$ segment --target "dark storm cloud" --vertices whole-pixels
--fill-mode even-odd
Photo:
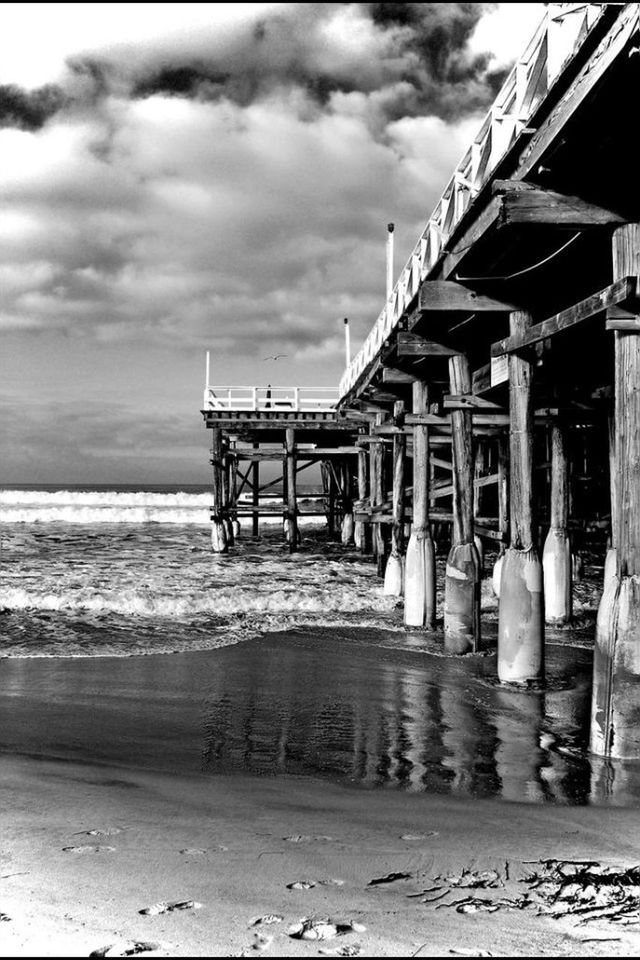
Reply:
[[[284,88],[300,88],[320,106],[326,106],[334,93],[386,93],[383,109],[387,120],[427,113],[451,119],[477,110],[492,101],[503,74],[491,71],[488,56],[468,54],[467,43],[488,4],[468,3],[384,3],[380,4],[292,4],[286,9],[273,11],[250,27],[246,27],[222,49],[212,50],[210,58],[183,58],[157,67],[150,65],[133,82],[133,95],[141,97],[157,94],[212,99],[224,97],[242,107]],[[365,35],[362,45],[343,44],[350,29]]]
[[[63,107],[67,98],[61,89],[54,85],[46,85],[35,90],[27,91],[15,85],[0,85],[0,127],[11,127],[27,131],[36,131],[42,128],[46,121]]]

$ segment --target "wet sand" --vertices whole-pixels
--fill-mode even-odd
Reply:
[[[515,893],[531,859],[554,857],[628,865],[639,862],[637,768],[590,763],[581,751],[590,667],[589,651],[549,646],[550,684],[544,693],[506,693],[493,684],[490,655],[453,660],[409,649],[396,633],[348,631],[292,632],[212,652],[122,659],[6,660],[1,663],[0,707],[2,858],[0,897],[0,953],[5,956],[82,956],[121,939],[158,943],[160,954],[174,956],[240,956],[258,931],[275,938],[265,955],[318,955],[319,950],[359,943],[369,956],[439,956],[456,950],[521,955],[636,955],[638,939],[629,930],[601,923],[586,926],[504,908],[495,913],[465,915],[408,896],[431,886],[435,875],[494,868],[510,878],[504,890]],[[307,915],[360,922],[368,929],[323,944],[289,939],[286,926]],[[202,908],[146,917],[138,912],[158,901],[202,902]],[[281,923],[251,929],[251,919],[268,914],[282,915]],[[393,873],[409,873],[411,878],[371,887],[370,880]],[[286,885],[303,879],[317,884],[309,890],[289,890]]]

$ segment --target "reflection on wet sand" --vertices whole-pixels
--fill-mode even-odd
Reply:
[[[225,670],[219,672],[207,698],[204,732],[203,768],[209,772],[238,769],[265,775],[308,774],[347,780],[368,787],[395,787],[407,790],[502,798],[509,801],[570,803],[609,802],[624,777],[595,777],[585,750],[589,703],[590,655],[584,650],[555,647],[549,653],[549,685],[545,691],[507,689],[492,681],[492,657],[451,658],[386,650],[324,637],[321,644],[300,634],[263,640],[247,658],[226,656]],[[624,795],[629,795],[628,776],[624,782]]]

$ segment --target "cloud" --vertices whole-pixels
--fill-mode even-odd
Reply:
[[[44,369],[52,342],[73,361],[91,346],[91,388],[108,404],[133,391],[143,405],[161,395],[145,358],[150,350],[174,381],[163,408],[168,417],[172,403],[196,410],[200,389],[186,360],[214,347],[216,369],[245,383],[264,375],[263,355],[287,353],[277,370],[286,383],[309,377],[322,386],[337,382],[343,365],[342,317],[351,317],[353,349],[364,339],[382,306],[385,292],[384,246],[386,222],[396,222],[397,274],[493,96],[504,62],[496,73],[489,42],[477,39],[494,5],[456,3],[322,4],[155,4],[134,4],[48,5],[12,4],[0,42],[0,256],[0,327],[39,356]],[[87,429],[62,405],[59,413],[81,448],[89,443]],[[125,430],[116,414],[107,418],[112,433]],[[115,356],[127,357],[128,381]]]

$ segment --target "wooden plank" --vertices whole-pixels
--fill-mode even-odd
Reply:
[[[613,331],[640,332],[640,317],[636,316],[634,317],[616,318],[608,319],[604,328],[608,331]]]
[[[458,282],[445,280],[425,280],[419,289],[418,304],[418,313],[447,311],[466,312],[510,312],[515,309],[514,304],[505,302],[479,293]]]
[[[517,335],[508,337],[491,345],[491,356],[495,357],[516,352],[555,335],[603,311],[608,307],[630,300],[635,296],[638,282],[637,278],[629,276],[616,281],[612,284],[582,301],[527,329]]]
[[[507,413],[506,409],[501,405],[474,395],[471,394],[462,396],[447,395],[443,399],[443,409],[447,411],[456,410],[473,410],[494,411],[497,413]]]
[[[462,351],[437,342],[427,340],[415,334],[404,332],[399,332],[397,339],[396,349],[399,357],[405,356],[420,357],[448,357],[458,355]]]
[[[382,382],[386,384],[412,384],[417,378],[416,376],[406,371],[393,368],[385,367],[383,370]]]
[[[491,378],[491,364],[487,364],[475,370],[472,375],[472,392],[474,396],[479,396],[487,392],[492,389]]]
[[[579,198],[540,188],[525,189],[519,188],[507,188],[501,196],[502,203],[500,219],[500,226],[528,224],[547,224],[574,230],[582,230],[595,227],[612,227],[625,222],[625,218],[609,210],[587,202]]]

